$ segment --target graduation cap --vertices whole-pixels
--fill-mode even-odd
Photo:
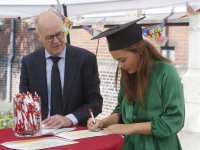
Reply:
[[[98,38],[106,37],[109,45],[109,51],[113,51],[125,48],[130,46],[142,40],[143,39],[142,34],[142,28],[136,23],[139,21],[145,18],[147,16],[144,16],[128,23],[122,25],[114,26],[96,36],[92,38],[92,40],[95,39],[100,39]]]

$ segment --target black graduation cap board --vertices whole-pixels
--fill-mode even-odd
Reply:
[[[142,28],[135,22],[137,22],[145,18],[147,16],[144,16],[128,23],[122,25],[116,26],[114,26],[96,36],[92,38],[92,40],[95,39],[100,39],[98,38],[106,37],[109,45],[109,51],[113,51],[125,48],[130,46],[142,40],[143,39],[142,34]]]

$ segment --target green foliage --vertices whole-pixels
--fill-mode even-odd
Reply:
[[[12,127],[14,122],[13,119],[13,114],[9,111],[1,111],[0,114],[0,129],[7,128],[11,128]]]

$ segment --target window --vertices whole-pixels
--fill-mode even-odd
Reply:
[[[161,47],[162,52],[162,56],[163,56],[170,59],[173,63],[175,59],[175,51],[174,47],[164,46]]]

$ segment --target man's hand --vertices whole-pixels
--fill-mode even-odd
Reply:
[[[68,118],[69,117],[59,115],[55,115],[53,116],[52,116],[42,121],[42,122],[45,126],[46,127],[50,128],[55,127],[57,129],[58,129],[62,127],[68,127],[73,125],[72,121]]]

